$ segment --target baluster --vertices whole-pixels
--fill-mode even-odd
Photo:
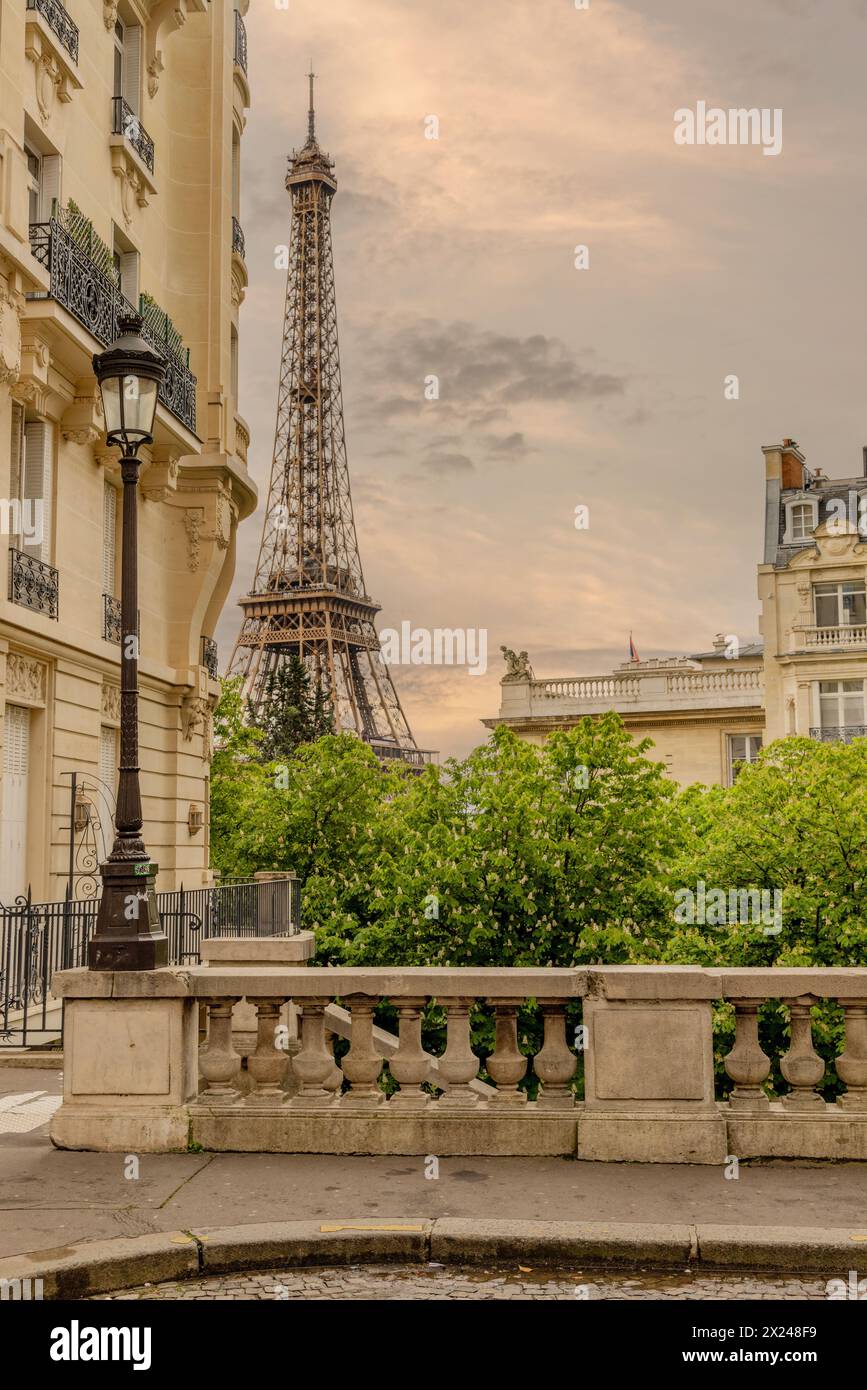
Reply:
[[[383,1064],[382,1055],[375,1050],[373,1038],[373,1017],[375,1001],[365,995],[354,995],[347,998],[351,1013],[350,1047],[342,1061],[343,1076],[350,1082],[351,1090],[343,1096],[341,1104],[343,1110],[366,1110],[378,1107],[386,1098],[377,1083]]]
[[[248,1056],[247,1067],[253,1082],[253,1087],[246,1100],[247,1105],[281,1104],[286,1100],[282,1086],[288,1063],[287,1054],[275,1045],[275,1034],[280,1021],[280,1011],[286,1000],[278,998],[248,998],[248,1002],[257,1008],[257,1043],[255,1051]]]
[[[200,1072],[209,1085],[203,1101],[225,1104],[234,1104],[240,1099],[239,1093],[231,1083],[237,1078],[241,1064],[241,1058],[234,1049],[232,1042],[232,1014],[237,998],[221,999],[206,999],[208,1010],[208,1032],[207,1045],[200,1053]]]
[[[762,1088],[762,1084],[770,1074],[771,1062],[760,1046],[758,1034],[758,1015],[760,1002],[737,1000],[732,1000],[736,1013],[734,1046],[724,1060],[727,1075],[736,1083],[729,1097],[729,1104],[733,1110],[751,1111],[768,1110],[769,1101]]]
[[[335,1066],[333,1054],[326,1042],[324,1016],[328,1000],[324,999],[304,999],[301,1005],[301,1048],[293,1060],[293,1070],[300,1084],[299,1092],[289,1100],[288,1106],[293,1109],[316,1109],[330,1106],[333,1102],[332,1089],[326,1083],[331,1081]]]
[[[837,1059],[836,1068],[838,1076],[846,1083],[847,1090],[838,1100],[838,1105],[847,1109],[867,1111],[867,1000],[839,1000],[845,1011],[845,1050]]]
[[[391,1097],[390,1105],[401,1110],[423,1110],[431,1104],[430,1096],[422,1089],[421,1083],[426,1080],[430,1066],[430,1059],[425,1055],[421,1038],[422,1019],[426,998],[402,998],[398,1004],[399,1026],[399,1047],[389,1060],[389,1071],[401,1088]]]
[[[540,1001],[544,1023],[544,1040],[543,1047],[534,1059],[534,1069],[543,1086],[537,1102],[539,1108],[556,1109],[572,1108],[575,1104],[570,1084],[576,1069],[576,1058],[566,1043],[565,1028],[565,1004],[561,1001]]]
[[[479,1060],[472,1051],[470,1043],[470,1012],[474,999],[453,999],[446,1002],[447,1022],[447,1046],[439,1062],[439,1072],[445,1086],[445,1094],[437,1104],[443,1109],[453,1108],[463,1110],[476,1107],[480,1104],[478,1095],[471,1089],[470,1082],[476,1078],[479,1070]]]
[[[325,1090],[332,1094],[332,1098],[337,1093],[341,1092],[345,1075],[335,1059],[334,1052],[335,1044],[338,1035],[327,1027],[324,1032],[326,1049],[331,1059],[331,1069],[323,1083]]]
[[[800,1111],[825,1109],[825,1102],[815,1089],[824,1076],[824,1063],[813,1047],[811,1023],[811,1002],[800,1002],[796,1000],[786,1000],[790,1011],[790,1023],[791,1039],[789,1050],[781,1060],[781,1073],[794,1089],[783,1098],[782,1104],[786,1109]]]
[[[519,1050],[517,1036],[517,1008],[523,1000],[493,1001],[495,1010],[495,1051],[487,1058],[486,1069],[495,1082],[497,1090],[492,1102],[495,1106],[513,1106],[527,1104],[527,1093],[518,1088],[518,1082],[526,1075],[529,1060]]]

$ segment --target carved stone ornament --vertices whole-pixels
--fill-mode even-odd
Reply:
[[[183,737],[185,741],[190,742],[195,734],[200,728],[204,731],[206,722],[210,717],[210,706],[208,701],[198,696],[190,695],[183,698],[181,706],[181,717]]]
[[[505,646],[500,646],[507,669],[506,674],[502,678],[501,683],[516,681],[524,682],[534,678],[532,669],[529,663],[528,652],[524,651],[517,653]]]
[[[21,368],[21,349],[20,316],[24,303],[23,296],[12,291],[6,285],[0,288],[0,384],[12,385],[17,382]]]
[[[204,508],[187,508],[184,513],[184,524],[188,539],[188,567],[191,572],[195,572],[199,567],[201,555],[201,539],[204,522]]]
[[[107,683],[102,685],[101,696],[101,715],[103,719],[113,724],[119,724],[121,704],[119,686]]]
[[[6,667],[6,697],[11,701],[34,706],[44,706],[46,702],[47,680],[47,665],[27,655],[11,651],[7,654]]]
[[[103,17],[105,26],[107,30],[113,30],[117,20],[118,12],[118,0],[103,0]]]

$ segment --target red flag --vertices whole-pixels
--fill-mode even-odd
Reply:
[[[632,637],[632,633],[630,631],[629,642],[629,660],[632,662],[638,662],[640,659]]]

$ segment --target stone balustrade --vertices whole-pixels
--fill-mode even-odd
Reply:
[[[611,966],[565,969],[235,967],[215,959],[210,966],[132,973],[61,972],[51,987],[66,1000],[65,1101],[53,1119],[52,1138],[59,1147],[158,1152],[193,1145],[219,1151],[415,1154],[570,1154],[593,1160],[723,1163],[728,1156],[867,1159],[867,969],[705,969],[682,966]],[[813,1046],[810,1010],[826,998],[841,1004],[846,1030],[835,1073],[846,1088],[833,1104],[820,1095],[826,1067]],[[778,1100],[765,1093],[773,1061],[762,1048],[758,1009],[768,999],[786,1005],[791,1038],[778,1064],[790,1090]],[[724,999],[734,1007],[735,1038],[724,1064],[733,1087],[726,1102],[719,1100],[714,1071],[713,1004]],[[241,1084],[241,1058],[233,1040],[233,1010],[244,999],[257,1029]],[[423,1015],[432,1002],[445,1022],[445,1044],[434,1062],[422,1042]],[[519,1030],[519,1010],[529,1002],[539,1010],[542,1044],[532,1057]],[[397,1017],[398,1043],[388,1051],[373,1020],[380,1002],[388,1001]],[[471,1045],[473,1012],[479,1008],[489,1016],[492,1043],[480,1057]],[[287,1002],[300,1014],[300,1036],[291,1058],[283,1046]],[[349,1015],[349,1050],[334,1049],[334,1005]],[[200,1037],[199,1008],[207,1010],[207,1029]]]

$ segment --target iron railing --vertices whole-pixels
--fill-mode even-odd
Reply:
[[[79,29],[73,21],[60,0],[27,0],[26,9],[40,13],[72,59],[77,65],[79,56]]]
[[[426,765],[435,763],[437,755],[434,751],[403,747],[396,744],[377,740],[370,740],[370,745],[377,758],[385,762],[396,761],[404,762],[416,769],[420,769]]]
[[[847,744],[852,742],[854,738],[867,737],[867,725],[860,725],[812,727],[809,732],[811,738],[824,742],[841,742]]]
[[[153,140],[142,125],[138,116],[122,96],[114,96],[112,100],[112,132],[116,135],[122,135],[133,147],[151,174],[154,170],[155,149]]]
[[[73,900],[69,895],[61,902],[34,904],[29,893],[8,906],[0,905],[0,1045],[27,1046],[27,1033],[60,1035],[59,1004],[50,996],[50,982],[55,970],[86,967],[87,947],[95,928],[99,905],[98,899]],[[216,936],[269,937],[293,935],[300,931],[300,885],[296,879],[286,876],[274,879],[232,882],[193,890],[180,889],[156,894],[158,912],[169,943],[169,964],[199,964],[199,941]]]
[[[247,75],[248,69],[247,34],[243,16],[236,9],[235,14],[235,26],[234,63]]]
[[[9,586],[8,593],[10,601],[53,619],[59,619],[59,571],[51,566],[14,548],[9,549]]]
[[[147,331],[145,335],[166,357],[173,359],[187,369],[189,365],[189,349],[185,348],[182,336],[167,313],[148,295],[142,293],[139,298],[139,311]]]
[[[118,337],[118,318],[136,311],[122,293],[116,281],[114,268],[102,264],[101,243],[92,231],[91,223],[80,214],[60,210],[49,222],[30,225],[30,244],[35,258],[48,270],[50,277],[49,295],[71,313],[104,348]],[[164,336],[154,331],[153,313],[143,323],[142,336],[166,359],[166,375],[159,389],[159,400],[191,433],[196,431],[196,379],[178,353],[170,351]],[[142,297],[140,308],[154,303]],[[42,297],[28,294],[28,299]]]
[[[121,602],[110,594],[103,594],[103,624],[102,633],[104,640],[120,644],[122,635]]]
[[[217,679],[219,674],[219,662],[218,645],[214,639],[203,635],[201,639],[201,663],[213,679]]]
[[[232,221],[232,249],[242,260],[246,260],[245,238],[243,230],[237,218],[233,214]]]

